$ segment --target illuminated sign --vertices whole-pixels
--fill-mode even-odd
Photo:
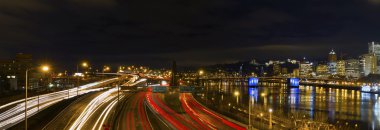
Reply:
[[[298,78],[288,78],[288,86],[291,87],[298,87],[299,85],[300,79]]]
[[[255,77],[252,77],[248,78],[248,86],[251,87],[257,87],[258,86],[259,78]]]

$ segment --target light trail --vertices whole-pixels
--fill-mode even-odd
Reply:
[[[112,93],[117,92],[117,88],[113,88],[105,92],[98,96],[89,103],[84,110],[71,126],[70,129],[71,130],[82,129],[82,128],[87,122],[90,118],[104,103],[108,102],[114,98],[115,98],[115,94],[111,95]],[[111,102],[110,104],[112,104]]]
[[[181,94],[181,98],[182,106],[185,107],[185,111],[195,120],[198,120],[203,122],[213,129],[218,129],[212,124],[221,123],[233,129],[238,130],[245,130],[246,128],[236,124],[232,122],[227,120],[213,112],[212,112],[198,103],[192,96],[191,94]],[[204,113],[202,117],[201,114],[198,112],[200,112]]]
[[[71,89],[65,90],[37,96],[31,97],[28,98],[27,102],[28,106],[28,110],[27,112],[28,118],[49,107],[65,99],[73,98],[74,97],[78,96],[77,93],[77,88],[73,88]],[[25,101],[26,100],[22,99],[0,106],[0,109],[4,109],[10,107],[12,108],[10,108],[0,114],[0,129],[7,129],[23,121],[24,121],[25,115]],[[90,92],[102,90],[104,88],[97,88],[93,89],[91,88],[96,87],[103,84],[113,82],[118,80],[117,78],[113,78],[113,79],[106,80],[88,84],[79,87],[79,95],[82,95]]]
[[[148,92],[146,96],[146,99],[151,108],[154,108],[152,109],[167,121],[174,127],[177,129],[181,129],[184,130],[187,128],[182,124],[180,123],[170,115],[166,112],[160,107],[155,102],[152,98],[152,93],[150,92]]]
[[[168,123],[169,124],[176,129],[180,129],[184,130],[191,129],[202,129],[202,127],[198,124],[197,123],[190,120],[186,120],[182,115],[180,115],[163,103],[156,94],[152,94],[152,92],[147,92],[146,98],[148,106],[150,106],[157,114],[165,119]]]

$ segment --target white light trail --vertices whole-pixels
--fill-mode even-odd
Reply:
[[[29,97],[27,101],[28,107],[28,112],[27,110],[28,118],[36,114],[40,111],[65,99],[67,99],[72,98],[77,96],[77,88],[72,88],[72,89],[55,92],[32,97]],[[25,113],[25,101],[26,100],[22,99],[0,106],[0,109],[4,109],[10,107],[12,108],[10,108],[0,114],[0,129],[6,129],[11,127],[23,121],[25,116],[24,111]],[[102,88],[98,88],[92,89],[90,88],[96,87],[102,84],[117,81],[117,77],[112,79],[106,80],[88,84],[79,87],[79,95],[82,95],[90,92],[102,90]]]

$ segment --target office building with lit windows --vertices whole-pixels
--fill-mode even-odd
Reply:
[[[346,72],[346,77],[350,79],[356,79],[360,78],[360,61],[356,59],[350,59],[346,60],[345,70]]]
[[[377,71],[377,55],[376,57],[375,53],[368,53],[370,54],[365,54],[361,56],[360,57],[360,70],[361,76],[368,76],[370,74],[375,74]]]
[[[328,57],[328,63],[327,63],[330,76],[331,75],[336,75],[337,73],[337,56],[334,50],[331,50]]]
[[[376,74],[380,74],[380,43],[378,42],[371,42],[367,44],[369,45],[368,46],[369,50],[368,48],[370,54],[373,53],[376,55],[377,59],[377,67]]]

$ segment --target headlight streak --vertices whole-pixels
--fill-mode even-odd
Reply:
[[[117,91],[116,87],[105,92],[98,96],[89,103],[81,114],[76,120],[70,128],[70,130],[79,129],[81,129],[83,126],[89,119],[99,107],[97,106],[101,106],[102,103],[107,102],[115,96],[109,97],[112,93]]]
[[[72,98],[77,96],[76,94],[77,88],[72,88],[72,89],[55,92],[54,93],[44,94],[39,96],[29,97],[27,101],[28,105],[28,112],[27,110],[28,117],[30,117],[36,114],[40,111],[45,109],[50,106],[55,104],[65,99],[67,99]],[[0,114],[0,129],[6,129],[11,127],[23,121],[24,119],[24,112],[25,110],[24,105],[25,107],[24,99],[22,99],[0,106],[0,109],[2,109],[13,106],[13,107],[5,111]],[[79,91],[80,91],[79,95],[82,95],[90,92],[102,90],[103,88],[90,89],[104,83],[116,81],[117,77],[112,79],[106,80],[85,85],[79,87]],[[39,111],[38,108],[38,101],[39,103]],[[70,95],[68,96],[68,90]]]

